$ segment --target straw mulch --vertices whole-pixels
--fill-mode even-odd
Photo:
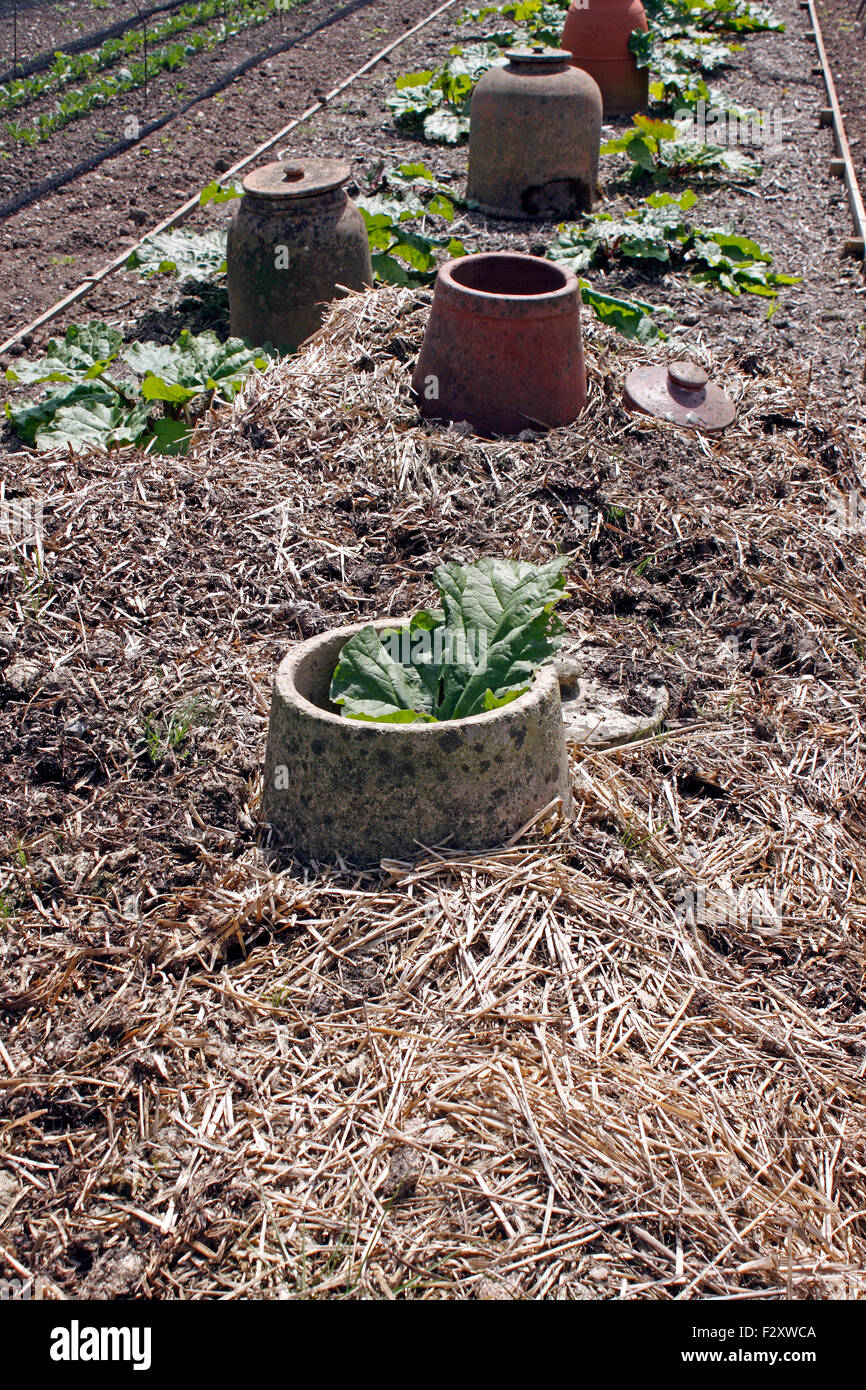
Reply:
[[[750,356],[717,363],[699,339],[688,347],[739,400],[739,422],[720,440],[626,415],[619,398],[625,368],[653,354],[586,324],[592,403],[574,428],[494,444],[418,424],[407,387],[428,304],[413,291],[385,290],[344,302],[305,352],[251,381],[234,407],[207,416],[189,458],[20,456],[15,491],[45,500],[43,557],[22,545],[3,567],[3,798],[0,1251],[7,1275],[40,1276],[53,1297],[856,1298],[866,1289],[866,1095],[864,1091],[862,643],[865,599],[857,426],[828,418],[807,379]],[[358,616],[405,612],[428,600],[435,562],[494,553],[546,559],[559,546],[574,553],[566,623],[605,649],[604,674],[629,695],[646,678],[664,679],[672,699],[664,732],[623,748],[574,754],[575,821],[540,820],[509,846],[477,855],[421,846],[416,861],[358,873],[345,865],[272,864],[257,819],[270,678],[289,641]]]

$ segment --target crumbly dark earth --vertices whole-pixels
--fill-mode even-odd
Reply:
[[[863,553],[861,269],[838,256],[850,226],[816,112],[824,102],[801,10],[778,0],[790,31],[751,38],[727,84],[744,101],[783,110],[788,137],[755,186],[706,191],[706,221],[728,219],[772,249],[778,268],[803,275],[768,320],[766,302],[704,294],[677,276],[607,280],[675,308],[669,345],[645,351],[586,321],[591,403],[576,425],[545,437],[488,443],[420,423],[407,387],[431,295],[388,291],[340,311],[321,342],[254,381],[235,410],[209,413],[188,459],[121,453],[39,457],[3,437],[4,493],[44,501],[44,547],[0,551],[0,1107],[0,1254],[5,1270],[65,1297],[843,1298],[864,1296],[866,1116],[862,1093],[864,982]],[[289,642],[365,616],[400,614],[430,601],[434,565],[494,553],[546,560],[558,547],[573,555],[564,620],[604,649],[597,671],[634,707],[644,683],[664,681],[672,701],[663,735],[604,755],[574,752],[575,822],[544,821],[513,848],[464,858],[439,854],[371,870],[275,863],[263,854],[259,811],[270,680]],[[174,149],[128,154],[0,227],[8,333],[142,231],[129,210],[155,221],[247,149],[423,13],[424,6],[377,1],[167,131]],[[451,12],[296,133],[294,151],[349,155],[359,184],[373,164],[420,156],[460,189],[466,151],[423,146],[393,131],[381,106],[397,72],[433,63],[458,38]],[[628,416],[620,398],[626,369],[674,350],[693,353],[736,398],[740,418],[725,438],[710,439]],[[226,327],[222,296],[120,273],[75,310],[169,342],[184,325]],[[707,875],[718,892],[771,891],[781,906],[769,914],[677,915],[677,892]],[[537,247],[552,227],[515,228],[465,212],[454,229],[471,247]],[[603,174],[610,200],[629,198],[613,160]],[[194,228],[232,214],[225,206],[195,215]],[[324,12],[313,0],[285,23]]]

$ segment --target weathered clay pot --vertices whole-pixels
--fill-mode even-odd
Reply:
[[[360,289],[373,283],[369,244],[364,220],[341,186],[350,177],[350,166],[342,160],[303,158],[286,162],[273,162],[247,175],[243,181],[244,194],[239,210],[229,225],[227,257],[231,334],[248,338],[256,345],[272,344],[282,351],[293,351],[321,325],[325,305],[349,289]]]
[[[518,433],[529,428],[564,426],[575,419],[586,402],[586,379],[580,328],[580,295],[578,281],[572,273],[544,259],[513,253],[487,253],[459,258],[444,265],[438,272],[431,312],[412,383],[424,417],[466,422],[483,435]]]
[[[648,68],[639,69],[628,45],[630,33],[637,30],[647,31],[648,26],[642,0],[585,0],[582,5],[573,1],[566,16],[561,45],[572,54],[572,62],[593,77],[601,90],[605,116],[620,114],[631,115],[645,108],[648,102]]]
[[[501,709],[469,718],[435,724],[375,724],[343,718],[328,699],[330,683],[342,646],[363,624],[337,629],[296,645],[281,663],[274,682],[264,774],[263,814],[284,844],[304,859],[331,860],[337,855],[359,864],[418,853],[419,846],[447,843],[453,849],[484,849],[503,842],[557,797],[567,813],[571,806],[569,771],[557,676],[552,665],[540,669],[527,693]],[[374,624],[379,630],[407,620],[392,619]]]
[[[598,86],[588,74],[570,65],[572,56],[563,49],[536,47],[507,49],[508,65],[489,69],[477,84],[472,96],[467,195],[489,214],[508,218],[571,217],[590,210],[596,199],[602,104]]]

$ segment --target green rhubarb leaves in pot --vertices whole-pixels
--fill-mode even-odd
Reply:
[[[566,593],[563,572],[569,557],[559,557],[543,565],[488,557],[468,566],[452,562],[438,567],[433,577],[443,608],[416,613],[408,627],[388,629],[363,628],[343,646],[332,680],[329,697],[347,718],[379,722],[435,722],[465,718],[503,706],[527,691],[538,668],[553,657],[560,646],[562,625],[553,609]]]

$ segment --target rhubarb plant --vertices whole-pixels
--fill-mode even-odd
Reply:
[[[601,154],[624,153],[631,162],[630,178],[634,183],[649,175],[657,186],[679,178],[695,178],[705,182],[717,181],[731,175],[741,179],[757,179],[762,165],[741,151],[681,138],[676,124],[651,118],[639,113],[633,117],[633,126],[622,135],[606,142],[601,148]]]
[[[71,325],[63,340],[50,339],[44,357],[37,361],[18,361],[4,373],[10,385],[46,383],[50,388],[42,400],[14,406],[7,402],[4,410],[11,426],[25,442],[41,452],[67,446],[75,451],[90,447],[109,449],[135,443],[159,453],[186,453],[195,421],[215,396],[227,401],[233,399],[250,369],[267,366],[269,353],[235,337],[224,343],[211,331],[196,336],[184,330],[177,343],[167,347],[153,342],[134,342],[125,346],[121,333],[102,323],[94,322],[85,326]]]
[[[783,32],[786,26],[766,7],[752,4],[750,0],[645,0],[644,6],[651,29],[664,34],[684,33],[697,26],[701,31],[715,30],[742,33],[770,31]]]
[[[474,716],[503,706],[526,693],[537,670],[555,656],[561,641],[562,624],[553,609],[566,594],[563,571],[569,559],[561,556],[540,567],[523,561],[488,558],[466,566],[453,562],[439,566],[432,576],[442,607],[417,613],[407,627],[381,630],[365,626],[343,646],[332,679],[329,696],[345,717],[364,721],[393,723],[438,722]]]
[[[465,11],[459,18],[458,24],[474,23],[481,24],[491,17],[512,20],[514,27],[484,35],[484,41],[497,43],[500,47],[508,47],[516,44],[543,43],[553,47],[560,47],[564,19],[569,7],[569,0],[507,0],[503,5],[486,5],[479,9]]]
[[[620,260],[656,268],[685,269],[697,283],[719,288],[737,297],[743,292],[775,298],[780,286],[798,283],[799,277],[771,271],[772,255],[752,239],[738,234],[731,228],[703,228],[692,222],[689,215],[698,198],[690,189],[677,198],[663,192],[652,195],[637,207],[619,216],[603,213],[588,216],[582,224],[562,225],[547,252],[549,258],[576,272],[591,268],[608,267]]]
[[[157,274],[172,274],[180,279],[193,278],[204,280],[224,274],[226,270],[227,232],[223,229],[210,230],[200,234],[182,228],[152,235],[132,252],[126,262],[126,269],[136,269],[142,277],[147,278]]]
[[[484,42],[452,50],[446,63],[437,69],[404,74],[396,79],[396,92],[385,101],[398,128],[420,133],[427,141],[456,144],[469,135],[469,109],[473,88],[484,72],[495,66],[503,66],[507,60],[496,42]]]
[[[450,258],[465,255],[465,246],[456,237],[427,229],[427,219],[434,218],[449,225],[455,218],[454,193],[436,184],[435,175],[422,163],[404,163],[396,168],[379,172],[377,177],[369,181],[370,192],[358,196],[355,201],[364,219],[369,237],[373,270],[379,282],[405,286],[421,286],[431,283],[436,274],[437,253],[444,253]],[[422,228],[410,230],[406,224],[420,222]]]

